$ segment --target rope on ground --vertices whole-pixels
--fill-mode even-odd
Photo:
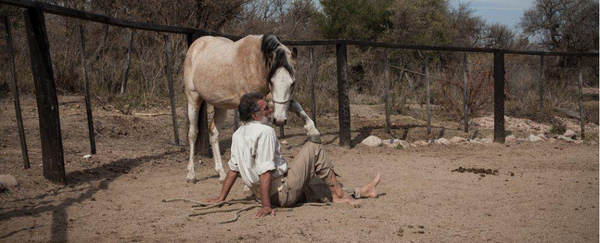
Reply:
[[[246,204],[252,204],[252,205],[239,209],[225,209],[209,211],[205,211],[196,213],[192,213],[188,215],[188,217],[199,216],[211,214],[216,213],[231,212],[235,212],[233,218],[229,219],[219,222],[219,224],[223,224],[235,222],[237,221],[241,213],[261,206],[256,200],[250,199],[234,199],[217,203],[206,203],[199,201],[189,199],[181,198],[176,198],[172,199],[163,199],[162,202],[172,202],[181,201],[195,203],[192,207],[192,210],[204,210],[223,206],[223,205]],[[296,206],[308,205],[309,206],[331,206],[331,203],[319,203],[312,202],[308,203],[297,204]],[[274,207],[275,211],[280,212],[292,211],[292,208],[284,208]]]

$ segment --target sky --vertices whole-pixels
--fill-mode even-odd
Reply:
[[[525,10],[529,9],[532,7],[534,0],[450,0],[451,6],[456,6],[460,3],[470,3],[470,7],[474,10],[475,15],[480,16],[487,21],[488,24],[496,23],[504,24],[511,28],[516,28]]]

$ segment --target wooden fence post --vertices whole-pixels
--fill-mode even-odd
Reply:
[[[464,53],[463,58],[463,88],[464,92],[463,93],[463,99],[464,119],[464,132],[468,134],[468,124],[469,120],[468,115],[468,102],[467,98],[468,92],[468,70],[467,53]]]
[[[233,111],[234,121],[233,123],[234,127],[233,131],[235,132],[239,127],[239,123],[240,121],[239,117],[239,113],[237,109],[234,109]]]
[[[539,111],[541,112],[543,108],[543,103],[544,85],[544,81],[545,77],[544,72],[545,72],[544,59],[544,55],[540,55],[540,70],[539,89]]]
[[[125,94],[128,80],[129,72],[130,68],[130,64],[131,54],[133,46],[134,34],[135,33],[132,29],[130,36],[129,48],[126,61],[126,68],[124,78],[122,82],[121,90],[121,94]]]
[[[195,152],[197,155],[208,156],[210,155],[211,151],[209,144],[208,127],[207,102],[203,101],[200,107],[198,123],[198,134],[196,142]],[[194,32],[196,33],[191,33],[187,34],[188,47],[190,47],[196,39],[200,38],[203,35],[199,32]]]
[[[311,78],[311,83],[310,81],[311,89],[312,109],[312,117],[315,127],[317,127],[316,110],[316,104],[315,87],[315,83],[318,78],[318,70],[319,66],[316,60],[314,53],[314,48],[310,46],[310,56]]]
[[[351,122],[350,107],[348,93],[348,85],[347,62],[347,45],[345,42],[340,44],[336,44],[337,67],[338,95],[338,110],[339,130],[340,128],[339,135],[340,146],[348,148],[352,147],[351,146]]]
[[[389,98],[390,94],[390,65],[389,61],[388,52],[386,51],[383,56],[384,60],[384,93],[385,109],[386,131],[389,134],[391,134],[391,125],[390,116],[391,110]]]
[[[36,97],[38,109],[42,150],[43,170],[44,177],[52,182],[57,183],[66,184],[66,179],[60,122],[59,109],[51,60],[48,40],[46,32],[44,13],[38,7],[29,7],[25,12],[25,22],[28,42],[31,56],[32,70],[36,91]]]
[[[171,66],[170,61],[169,42],[168,35],[164,35],[165,45],[166,69],[168,76],[168,85],[170,97],[173,124],[174,134],[175,145],[179,145],[180,144],[179,140],[178,127],[176,110],[175,103],[174,85],[173,82]]]
[[[27,147],[22,118],[20,105],[20,101],[18,91],[16,69],[14,57],[14,46],[13,44],[11,27],[9,18],[5,16],[3,18],[6,30],[7,36],[6,35],[8,49],[9,59],[11,66],[11,72],[12,78],[11,87],[13,95],[13,100],[14,104],[18,130],[20,141],[21,149],[22,153],[23,165],[25,169],[29,169],[30,165],[28,155]]]
[[[425,68],[426,88],[426,100],[427,120],[427,135],[431,134],[431,114],[430,95],[430,78],[428,65],[429,63],[429,56],[425,54]]]
[[[579,76],[578,80],[579,96],[580,119],[581,129],[581,139],[585,139],[585,119],[584,115],[583,98],[582,85],[583,87],[583,76],[581,64],[581,57],[578,57],[578,68]]]
[[[84,88],[86,107],[86,111],[88,124],[88,128],[90,144],[90,154],[96,154],[96,149],[94,132],[93,117],[91,106],[90,90],[89,85],[89,80],[87,72],[87,63],[85,57],[85,38],[83,26],[79,25],[80,38],[81,46],[81,54],[82,66],[84,81]]]
[[[504,52],[500,51],[495,51],[494,54],[494,142],[501,143],[505,143],[505,133],[504,106],[505,96],[504,92],[505,84],[505,73]]]

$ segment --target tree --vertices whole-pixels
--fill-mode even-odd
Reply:
[[[454,35],[449,19],[449,6],[447,0],[397,0],[394,5],[395,7],[395,13],[393,17],[393,22],[394,28],[393,33],[389,41],[406,44],[431,45],[450,45]]]
[[[513,49],[515,45],[516,41],[516,36],[514,32],[507,26],[503,24],[494,23],[486,28],[484,36],[482,40],[483,42],[483,46],[489,48],[494,48]]]
[[[486,21],[480,17],[474,15],[474,11],[469,4],[460,3],[457,7],[450,10],[449,13],[449,20],[454,37],[452,42],[454,46],[467,46],[467,47],[480,45],[485,33],[486,25]]]
[[[523,33],[528,35],[537,41],[538,45],[545,50],[557,51],[585,52],[598,50],[598,31],[599,27],[598,16],[598,1],[592,0],[536,0],[534,6],[525,12],[521,20],[520,26],[523,30]]]
[[[392,28],[391,18],[393,14],[392,4],[394,0],[381,0],[377,1],[361,0],[321,0],[322,13],[319,19],[319,26],[325,38],[334,39],[344,39],[367,40],[375,41],[380,39],[385,36],[388,30]]]

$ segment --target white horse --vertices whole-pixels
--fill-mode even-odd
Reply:
[[[258,36],[251,35],[234,42],[222,37],[205,36],[198,39],[191,45],[187,53],[184,65],[184,74],[185,90],[188,102],[189,130],[188,138],[190,147],[190,154],[186,182],[196,183],[194,164],[194,149],[198,131],[197,123],[201,102],[205,101],[214,107],[214,116],[209,127],[209,140],[212,147],[215,165],[215,169],[220,175],[219,180],[223,181],[226,176],[222,163],[218,139],[219,134],[227,114],[227,109],[237,109],[241,96],[246,93],[256,91],[266,95],[270,93],[274,104],[273,122],[278,126],[286,124],[288,108],[305,120],[305,128],[309,137],[318,140],[320,135],[313,122],[303,110],[298,102],[291,100],[295,84],[295,75],[294,64],[298,53],[296,47],[291,50],[283,45],[277,37],[273,35]]]

